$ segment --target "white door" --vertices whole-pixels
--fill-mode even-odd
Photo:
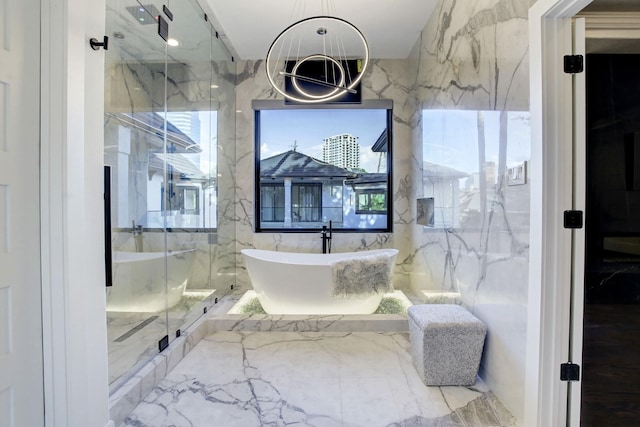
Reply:
[[[0,427],[44,426],[42,332],[41,315],[39,183],[40,39],[40,0],[0,0]]]

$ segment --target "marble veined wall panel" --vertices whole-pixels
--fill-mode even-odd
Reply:
[[[167,98],[173,111],[206,111],[210,109],[217,112],[216,134],[211,145],[216,150],[216,205],[217,229],[213,232],[176,230],[167,233],[167,247],[171,250],[193,249],[197,250],[188,288],[213,288],[219,292],[229,290],[234,283],[236,266],[235,211],[235,90],[235,64],[228,60],[204,60],[188,64],[168,64],[173,71],[167,85]],[[157,88],[164,87],[164,72],[158,72],[159,64],[142,62],[128,61],[123,60],[115,62],[108,74],[114,76],[107,94],[107,111],[111,113],[145,111],[143,106],[155,111],[162,97]],[[148,205],[147,194],[151,182],[147,172],[149,155],[147,145],[136,140],[138,133],[132,132],[125,151],[117,141],[119,123],[115,122],[112,115],[107,114],[105,125],[106,146],[118,147],[118,153],[107,153],[104,158],[112,164],[117,163],[117,154],[126,156],[124,162],[130,162],[129,157],[133,155],[138,171],[124,170],[124,177],[113,177],[113,179],[126,179],[130,188],[129,212],[125,212],[126,218],[139,218],[141,213],[154,209]],[[132,234],[128,232],[113,232],[112,240],[114,250],[135,251]],[[164,238],[162,233],[144,232],[145,251],[164,251]],[[129,222],[116,225],[120,227],[128,226]]]
[[[418,108],[412,119],[413,160],[420,165],[413,172],[413,180],[420,188],[417,196],[422,197],[442,183],[434,178],[438,166],[475,165],[476,169],[462,170],[467,175],[459,179],[454,201],[461,205],[468,203],[457,215],[458,220],[430,228],[415,224],[413,228],[414,261],[411,285],[416,290],[442,290],[460,292],[462,303],[489,327],[480,374],[495,393],[519,419],[523,420],[526,327],[529,254],[529,185],[522,173],[518,175],[518,166],[526,167],[530,152],[527,140],[497,133],[494,141],[489,135],[489,118],[483,124],[478,120],[457,132],[450,131],[445,137],[454,138],[454,143],[467,148],[458,152],[455,164],[444,155],[436,167],[431,164],[438,146],[433,144],[434,125],[423,123],[423,110],[470,110],[514,114],[526,120],[529,106],[528,45],[528,0],[482,0],[471,2],[443,0],[437,6],[412,52],[409,63]]]
[[[332,247],[334,251],[341,252],[383,248],[396,248],[400,250],[394,270],[394,285],[400,289],[409,287],[408,274],[411,268],[411,261],[407,255],[412,251],[409,242],[413,217],[411,206],[415,197],[408,165],[412,162],[411,143],[411,117],[415,109],[408,80],[406,60],[374,60],[363,79],[362,99],[393,99],[393,233],[333,233]],[[321,249],[320,235],[305,233],[254,233],[254,115],[250,102],[257,99],[281,99],[268,83],[263,61],[243,61],[238,64],[236,150],[237,157],[236,204],[236,234],[238,242],[238,252],[244,248],[254,248],[284,251],[317,252]],[[251,287],[243,262],[240,258],[237,283],[247,289]]]

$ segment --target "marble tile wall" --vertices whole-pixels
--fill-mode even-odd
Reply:
[[[415,110],[408,77],[406,60],[374,60],[363,80],[363,99],[389,99],[394,102],[393,133],[393,233],[334,233],[332,244],[334,250],[340,252],[385,248],[396,248],[400,250],[394,270],[394,285],[399,289],[408,289],[412,249],[410,243],[413,215],[410,205],[414,197],[408,165],[412,160],[411,143],[412,130],[410,125],[412,115]],[[281,99],[268,83],[263,61],[243,61],[238,64],[237,97],[236,102],[238,111],[236,134],[237,170],[244,172],[238,174],[236,192],[236,221],[237,251],[246,248],[253,248],[286,251],[320,252],[321,246],[319,235],[305,233],[254,233],[254,118],[251,102],[256,99]],[[237,284],[247,289],[251,287],[241,258],[238,265]]]
[[[519,419],[523,420],[529,243],[529,185],[509,186],[503,164],[509,162],[510,146],[519,142],[506,139],[499,144],[503,163],[497,174],[495,190],[480,210],[474,227],[429,228],[418,225],[412,227],[413,250],[410,255],[413,260],[411,284],[414,289],[456,291],[461,293],[462,303],[487,324],[489,330],[480,374],[495,393]],[[412,165],[419,165],[412,172],[412,181],[419,184],[422,180],[423,136],[421,109],[525,111],[529,108],[528,83],[528,29],[527,16],[530,0],[481,0],[474,2],[458,2],[454,0],[442,0],[424,29],[409,59],[409,66],[417,107],[412,118]],[[416,185],[417,197],[423,197],[421,186]],[[471,150],[461,156],[477,156]],[[468,159],[478,164],[479,159]]]
[[[217,228],[215,233],[182,231],[167,232],[166,245],[169,250],[196,249],[197,253],[187,288],[196,289],[213,288],[226,293],[235,282],[236,259],[235,244],[235,115],[235,64],[227,59],[195,62],[180,67],[181,73],[175,72],[168,78],[167,91],[167,107],[174,111],[217,110],[217,133],[214,145],[217,149]],[[107,111],[111,113],[145,111],[144,107],[162,112],[164,108],[160,103],[164,96],[157,93],[159,87],[164,87],[164,73],[158,71],[158,64],[132,60],[127,54],[106,74],[115,76],[109,82]],[[142,179],[133,172],[129,182],[129,202],[132,218],[138,218],[147,212],[146,187],[148,179],[146,173],[142,173]],[[133,251],[135,247],[132,233],[126,230],[112,232],[112,245],[114,250]],[[165,239],[163,232],[144,232],[145,251],[164,251]],[[122,126],[107,115],[105,125],[105,146],[117,146],[118,130]],[[145,144],[132,141],[129,155],[136,157],[130,162],[136,164],[149,156]],[[107,151],[104,158],[107,163],[115,163],[114,154]],[[217,87],[212,90],[211,85],[214,80]],[[139,88],[132,91],[130,87]]]

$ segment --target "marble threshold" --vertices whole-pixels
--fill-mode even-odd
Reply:
[[[424,387],[411,361],[406,315],[291,316],[226,314],[242,296],[243,292],[236,292],[221,299],[211,310],[110,397],[111,419],[119,427],[194,426],[358,426],[464,426],[468,427],[519,426],[515,419],[480,379],[471,387]]]

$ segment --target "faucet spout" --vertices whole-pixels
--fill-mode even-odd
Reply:
[[[330,220],[329,224],[329,228],[327,231],[327,227],[323,225],[322,228],[321,234],[322,244],[322,254],[331,253],[331,249],[332,229],[332,224]]]
[[[135,224],[135,220],[132,220],[132,231],[134,239],[135,251],[140,253],[143,252],[143,238],[144,240],[143,231],[143,226],[141,225],[137,225]]]

